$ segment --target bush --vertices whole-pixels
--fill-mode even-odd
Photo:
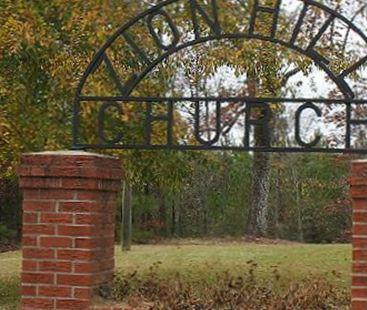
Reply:
[[[13,240],[17,236],[17,232],[14,230],[8,228],[3,224],[0,223],[0,242],[7,242]]]
[[[275,278],[267,281],[259,280],[255,277],[256,264],[250,262],[251,267],[245,275],[233,277],[229,272],[218,274],[214,280],[204,280],[194,283],[182,282],[178,273],[175,280],[160,279],[157,271],[158,265],[152,266],[151,271],[147,277],[142,277],[136,272],[124,276],[120,274],[116,275],[113,290],[113,296],[114,302],[126,302],[133,308],[145,306],[150,309],[264,309],[281,310],[290,309],[294,310],[315,309],[349,309],[350,297],[347,291],[337,288],[321,278],[308,278],[300,283],[286,284],[281,284],[280,278],[276,269],[272,270]]]

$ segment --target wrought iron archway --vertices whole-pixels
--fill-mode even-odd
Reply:
[[[216,0],[209,0],[210,7],[204,6],[202,0],[166,0],[140,14],[117,30],[96,54],[84,74],[78,87],[74,106],[73,129],[73,149],[146,149],[150,150],[161,149],[186,150],[235,150],[267,152],[314,152],[337,153],[367,153],[367,149],[355,148],[352,144],[352,126],[367,126],[367,119],[353,119],[353,106],[367,105],[367,99],[356,99],[348,78],[367,63],[367,36],[355,24],[339,13],[313,0],[294,0],[303,3],[288,40],[280,38],[278,29],[282,0],[276,0],[273,7],[263,5],[260,0],[255,0],[249,11],[249,16],[244,17],[245,24],[241,31],[232,32],[226,30],[220,19],[220,12]],[[324,71],[335,84],[343,95],[344,99],[286,98],[216,97],[135,97],[131,95],[134,90],[149,73],[159,64],[172,55],[186,48],[211,41],[238,40],[259,40],[282,46],[311,59],[315,65]],[[317,135],[312,142],[305,142],[301,133],[301,119],[305,110],[309,110],[318,117],[322,116],[320,105],[341,105],[345,111],[345,131],[344,147],[332,148],[328,146],[320,146],[321,136]],[[333,69],[328,58],[317,49],[320,40],[334,21],[342,23],[365,45],[361,57],[338,72]],[[110,137],[105,133],[106,116],[111,109],[123,115],[123,107],[126,103],[144,105],[143,141],[126,143],[124,137],[126,133],[118,130]],[[273,146],[270,135],[271,104],[290,104],[292,103],[300,105],[295,113],[295,126],[294,139],[297,146]],[[243,104],[244,134],[241,145],[224,145],[219,143],[222,135],[222,106],[228,102]],[[123,40],[133,57],[139,61],[139,69],[123,80],[109,55],[109,50],[119,40]],[[175,108],[182,103],[191,103],[195,110],[192,125],[194,140],[186,140],[174,141]],[[98,103],[98,141],[93,143],[80,142],[81,114],[81,103],[89,104]],[[119,92],[118,95],[90,95],[82,93],[88,80],[102,66],[108,69],[109,75]],[[322,11],[325,19],[315,35],[303,46],[297,42],[308,13],[314,9]],[[188,22],[191,26],[192,37],[182,35],[181,30],[166,8],[179,4],[188,8],[191,14]],[[200,124],[201,118],[200,105],[211,102],[214,106],[214,136],[210,135],[207,139],[203,138]],[[135,41],[132,29],[139,23],[144,23],[147,34],[155,44],[155,52],[148,51],[142,42]],[[153,123],[166,123],[166,142],[152,143]],[[254,126],[261,126],[266,136],[262,146],[251,145],[250,131]],[[272,21],[268,32],[258,32],[256,25],[260,14],[268,14]],[[170,34],[170,40],[161,37],[154,25],[156,19],[163,21]],[[164,105],[167,109],[164,115],[154,115],[154,104]],[[254,119],[252,113],[256,109],[261,111],[261,117]],[[203,33],[202,24],[209,30]]]

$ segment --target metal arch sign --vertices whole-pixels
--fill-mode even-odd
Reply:
[[[73,114],[73,149],[145,149],[150,150],[161,149],[184,150],[236,150],[262,152],[315,152],[338,153],[358,153],[367,154],[367,148],[356,148],[353,144],[353,126],[367,126],[367,119],[355,119],[353,108],[367,104],[367,100],[356,99],[347,79],[367,63],[367,36],[352,22],[337,12],[313,0],[293,0],[302,3],[302,7],[293,25],[290,35],[287,39],[281,37],[279,28],[282,0],[276,0],[273,7],[266,6],[259,0],[255,0],[247,15],[237,22],[241,29],[235,32],[227,30],[220,17],[223,13],[218,6],[219,0],[208,0],[205,6],[203,0],[167,0],[160,3],[144,12],[117,30],[96,54],[82,77],[77,91]],[[287,98],[214,97],[139,97],[131,95],[144,78],[166,59],[183,49],[200,44],[213,41],[240,40],[259,40],[285,47],[308,58],[329,77],[343,95],[343,99]],[[317,47],[324,35],[335,21],[342,23],[364,44],[363,55],[352,63],[347,64],[340,72],[335,72],[328,59]],[[306,139],[302,125],[302,119],[306,112],[318,120],[323,117],[322,105],[338,105],[345,115],[342,147],[333,147],[324,143],[322,135],[317,133]],[[293,144],[275,142],[270,124],[273,116],[271,105],[296,105],[294,113]],[[122,117],[127,104],[139,107],[141,140],[128,139],[130,126],[125,123],[115,127],[109,123],[115,123],[108,117],[112,112]],[[118,91],[117,95],[104,94],[96,96],[84,93],[88,79],[103,67],[108,72],[108,76]],[[109,55],[117,41],[124,43],[124,48],[139,65],[135,71],[125,78]],[[304,26],[307,15],[311,10],[320,10],[325,18],[316,34],[301,44],[297,41]],[[98,106],[94,122],[97,122],[95,138],[92,142],[83,140],[83,106],[89,106],[93,104]],[[223,139],[225,135],[225,108],[229,105],[237,105],[241,107],[234,142]],[[186,24],[190,27],[185,35],[170,12],[170,6],[180,4],[188,9],[190,18]],[[148,37],[154,42],[154,51],[150,51],[146,45],[135,38],[133,30],[137,24],[142,24]],[[178,118],[184,122],[191,136],[175,136],[175,126]],[[266,31],[258,30],[256,26],[262,13],[270,16],[271,23]],[[163,39],[154,24],[156,20],[165,23],[170,39]],[[210,125],[203,129],[203,106],[211,106],[211,116]],[[251,133],[255,128],[260,128],[263,136],[262,145],[254,144]],[[164,138],[154,139],[154,128],[158,124],[164,126]],[[193,110],[189,116],[180,114],[179,107],[188,106]],[[155,104],[164,107],[164,113],[155,111]]]

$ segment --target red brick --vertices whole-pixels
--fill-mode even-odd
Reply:
[[[25,224],[27,225],[23,225],[23,234],[28,235],[26,234],[43,235],[54,235],[55,233],[55,227],[54,225],[44,224]]]
[[[359,249],[363,248],[367,250],[367,238],[361,238],[354,236],[353,239],[353,246],[356,250],[357,248]]]
[[[22,310],[31,310],[50,309],[54,309],[54,300],[49,298],[22,298]]]
[[[35,213],[24,212],[23,215],[23,223],[37,223],[38,221],[38,215],[39,214]]]
[[[65,212],[84,213],[97,212],[97,211],[99,207],[98,203],[94,202],[84,202],[77,201],[73,202],[60,202],[59,209],[60,212]]]
[[[84,251],[72,249],[63,249],[57,251],[57,259],[66,260],[89,260],[93,258],[93,254],[95,254],[91,251]]]
[[[367,223],[366,225],[356,224],[354,222],[353,227],[353,235],[360,236],[367,236]]]
[[[49,171],[48,172],[50,176],[67,178],[72,177],[82,177],[84,174],[84,168],[82,169],[78,168],[80,167],[70,166],[64,166],[66,165],[60,166],[54,166],[54,165],[49,167]]]
[[[63,188],[68,189],[74,189],[93,190],[98,190],[99,188],[99,180],[97,179],[77,178],[67,178],[63,179],[62,184]]]
[[[100,270],[104,271],[113,270],[114,268],[114,259],[109,258],[112,256],[109,256],[108,259],[107,259],[100,261]]]
[[[71,297],[71,287],[53,286],[40,286],[38,290],[38,296],[57,297]]]
[[[54,213],[43,213],[45,214],[41,214],[41,223],[72,223],[73,221],[73,216],[72,214]]]
[[[132,308],[123,307],[121,306],[114,305],[110,306],[94,306],[90,309],[93,310],[132,310]]]
[[[121,182],[119,181],[111,180],[107,180],[103,179],[101,180],[100,181],[99,188],[101,191],[116,192],[120,190],[121,190]]]
[[[363,185],[367,185],[367,182],[366,177],[362,177],[357,175],[351,175],[348,179],[349,184],[353,186]]]
[[[367,299],[367,289],[365,288],[352,288],[352,294],[353,298],[360,298]]]
[[[53,284],[54,282],[54,276],[56,276],[52,273],[33,273],[23,272],[22,275],[22,282],[23,284],[27,283],[42,284]]]
[[[352,286],[367,286],[367,275],[364,276],[360,275],[353,275],[352,282]]]
[[[37,246],[37,236],[27,236],[23,235],[22,238],[22,246]]]
[[[75,248],[82,248],[87,249],[96,248],[100,243],[94,238],[76,238],[75,241]]]
[[[29,260],[27,260],[23,259],[22,264],[22,270],[25,271],[37,271],[38,263],[37,261]]]
[[[352,310],[366,310],[367,308],[367,300],[352,300]]]
[[[48,258],[54,259],[55,257],[55,251],[54,249],[34,248],[23,248],[22,253],[23,254],[23,258],[38,259],[50,259]]]
[[[98,191],[79,190],[78,190],[77,193],[77,199],[81,201],[85,200],[86,201],[99,201],[101,198],[101,193]]]
[[[350,189],[350,193],[352,198],[354,199],[359,198],[357,199],[363,198],[367,198],[367,193],[366,186],[352,186]]]
[[[353,261],[367,261],[367,251],[365,250],[361,250],[353,249]]]
[[[22,285],[21,288],[21,294],[24,296],[35,296],[36,294],[36,286],[28,285]]]
[[[96,213],[94,214],[90,214],[86,213],[84,214],[76,214],[75,217],[75,224],[81,225],[86,224],[95,224],[101,221],[101,215]]]
[[[88,275],[70,274],[58,274],[57,277],[57,284],[59,285],[63,285],[82,286],[91,286],[94,284],[93,277],[92,275]]]
[[[40,190],[38,189],[23,189],[22,191],[23,199],[26,200],[38,200],[40,197]]]
[[[74,264],[74,272],[77,273],[93,273],[98,271],[98,266],[96,262],[88,262],[84,263],[78,262]]]
[[[86,236],[90,236],[94,235],[98,233],[95,226],[87,225],[59,225],[58,228],[58,234],[62,236],[74,236],[76,237],[81,236],[79,237]]]
[[[24,211],[35,212],[54,212],[56,209],[56,202],[54,201],[24,201],[23,204],[23,209]]]
[[[41,189],[40,192],[40,198],[43,199],[48,200],[46,199],[59,200],[70,200],[74,199],[75,194],[74,191],[70,190],[60,189]]]
[[[90,288],[74,288],[74,298],[80,299],[84,299],[88,300],[91,299],[93,294],[93,290]]]
[[[72,245],[72,238],[64,237],[41,237],[40,242],[40,246],[43,247],[56,247],[60,248],[71,247]]]
[[[363,161],[354,161],[351,166],[351,175],[356,176],[367,176],[367,162]]]
[[[353,198],[352,203],[354,212],[355,211],[361,210],[363,211],[367,211],[367,200],[365,199],[354,199],[354,197],[351,198]]]
[[[65,272],[71,272],[72,268],[72,263],[67,261],[42,261],[40,262],[39,263],[39,270],[42,271]]]
[[[57,309],[79,309],[77,310],[89,309],[90,305],[90,301],[85,300],[73,299],[59,299],[56,301],[56,305]]]
[[[50,178],[30,177],[23,177],[21,178],[20,179],[20,187],[23,188],[34,188],[38,189],[45,188],[60,188],[61,186],[61,180],[56,178]]]
[[[353,262],[353,264],[352,269],[354,273],[358,273],[360,274],[364,273],[367,274],[367,263],[361,262]]]
[[[353,213],[353,222],[366,223],[367,223],[367,212],[357,212],[357,211]]]
[[[78,168],[86,166],[93,166],[91,167],[99,166],[103,163],[109,163],[113,167],[117,166],[118,161],[114,158],[102,156],[96,154],[92,154],[84,153],[77,154],[69,153],[71,154],[55,152],[57,153],[47,153],[30,154],[26,154],[22,155],[21,159],[22,167],[27,166],[32,166],[30,167],[39,166],[58,166],[67,167],[72,166]]]

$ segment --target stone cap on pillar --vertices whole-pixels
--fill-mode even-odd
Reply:
[[[20,187],[23,189],[44,188],[51,189],[85,189],[117,192],[121,190],[121,181],[123,178],[123,171],[121,161],[116,157],[79,151],[59,151],[55,152],[29,153],[21,156],[21,164],[18,169],[18,174],[20,178]]]
[[[123,176],[123,172],[121,163],[117,157],[79,151],[58,151],[54,152],[29,153],[21,155],[21,164],[18,170],[18,175],[21,177],[62,177],[85,178],[116,180],[121,180]]]

